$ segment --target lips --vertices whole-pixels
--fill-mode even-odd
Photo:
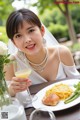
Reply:
[[[31,45],[27,45],[25,48],[29,49],[33,49],[35,46],[35,44],[29,44]]]

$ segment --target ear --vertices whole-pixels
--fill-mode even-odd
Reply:
[[[43,25],[41,27],[41,33],[43,37],[45,33],[45,29]]]

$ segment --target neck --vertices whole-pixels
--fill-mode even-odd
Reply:
[[[39,72],[43,72],[46,66],[48,59],[48,50],[46,49],[45,48],[43,53],[41,52],[40,51],[41,54],[38,53],[38,57],[37,58],[39,59],[35,59],[37,62],[38,63],[31,61],[30,60],[28,57],[27,60],[28,62],[35,71]],[[41,55],[41,59],[40,57]]]
[[[36,54],[32,56],[33,55],[29,56],[26,55],[27,59],[31,62],[35,64],[39,64],[44,60],[46,53],[46,48],[42,49]]]

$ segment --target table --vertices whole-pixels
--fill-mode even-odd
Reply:
[[[76,105],[70,108],[68,108],[64,110],[59,111],[55,111],[54,113],[56,117],[56,120],[80,120],[80,104]],[[30,91],[32,95],[37,93],[38,91],[47,86],[53,83],[55,83],[59,81],[60,81],[62,80],[57,80],[53,82],[47,82],[35,85],[30,86]],[[32,111],[36,109],[32,107],[30,108],[26,108],[25,110],[27,118],[29,120],[29,117]],[[80,79],[80,75],[76,77],[76,79]],[[73,79],[71,78],[65,78],[68,80],[69,79]]]

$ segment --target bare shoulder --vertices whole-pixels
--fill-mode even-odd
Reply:
[[[71,53],[68,47],[67,47],[63,45],[56,45],[56,46],[48,48],[48,50],[52,52],[52,53],[56,52],[56,54],[58,50],[60,55],[60,56],[64,56],[66,54],[71,54]]]
[[[63,45],[59,45],[58,47],[60,59],[62,63],[63,62],[65,65],[72,66],[74,63],[73,59],[72,54],[69,48]]]
[[[69,48],[63,45],[58,45],[58,48],[61,56],[62,55],[69,54],[67,55],[71,54],[71,52]]]

